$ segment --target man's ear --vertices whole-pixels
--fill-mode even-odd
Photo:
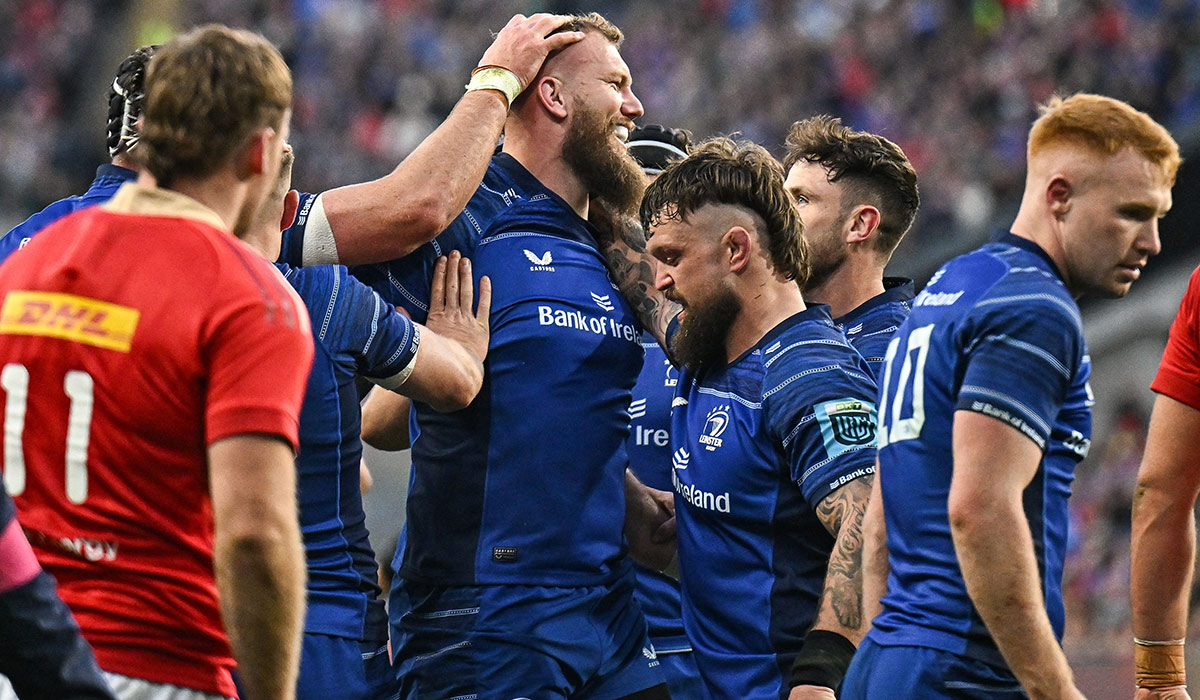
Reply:
[[[846,243],[852,244],[866,242],[873,236],[878,229],[881,218],[880,210],[870,205],[863,205],[856,208],[850,221],[850,226],[845,239]]]
[[[1060,174],[1054,176],[1046,187],[1045,196],[1048,209],[1056,219],[1060,219],[1068,213],[1071,207],[1071,199],[1073,195],[1073,186],[1066,176]]]
[[[249,138],[238,159],[237,172],[239,179],[244,179],[263,174],[266,170],[270,143],[275,134],[274,129],[266,128],[254,132]]]
[[[283,208],[280,224],[280,230],[282,231],[291,227],[295,220],[299,204],[299,193],[295,190],[289,190],[284,197]]]
[[[566,119],[568,115],[565,95],[562,82],[556,77],[547,75],[539,78],[535,86],[538,103],[549,113],[554,117],[560,120]]]
[[[728,230],[722,239],[723,250],[728,256],[728,261],[730,272],[739,273],[747,267],[754,251],[753,238],[751,233],[741,226],[734,226]]]

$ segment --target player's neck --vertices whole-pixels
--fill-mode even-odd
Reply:
[[[269,261],[274,261],[279,258],[280,246],[280,238],[277,224],[273,233],[270,229],[271,224],[251,226],[241,240],[263,257]]]
[[[732,362],[754,346],[768,333],[786,319],[807,309],[799,287],[793,282],[772,278],[741,295],[742,309],[731,327],[726,340],[726,361]]]
[[[589,193],[572,168],[561,158],[561,144],[552,139],[539,139],[523,134],[514,134],[512,138],[507,137],[502,150],[512,156],[534,176],[541,184],[564,200],[580,217],[586,219],[589,212]]]
[[[831,317],[838,318],[851,312],[866,302],[885,291],[883,280],[883,267],[873,260],[861,259],[852,254],[835,272],[818,285],[805,287],[804,296],[809,303],[829,304]]]
[[[1036,244],[1050,257],[1066,284],[1068,289],[1072,289],[1070,280],[1067,275],[1067,268],[1065,264],[1065,253],[1060,239],[1048,222],[1052,220],[1051,216],[1023,203],[1016,218],[1010,228],[1012,234],[1031,241]],[[1072,290],[1074,297],[1078,295]]]
[[[141,171],[138,163],[125,153],[121,153],[111,158],[111,163],[112,165],[135,171]]]
[[[209,177],[203,178],[179,178],[165,189],[184,195],[213,210],[225,225],[226,230],[232,233],[234,227],[247,196],[247,186],[230,173],[219,172]],[[139,175],[138,184],[145,186],[156,186],[154,178],[144,171]]]

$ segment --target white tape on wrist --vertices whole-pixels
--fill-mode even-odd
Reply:
[[[371,382],[389,391],[394,391],[400,387],[411,375],[416,365],[418,356],[422,350],[420,343],[420,328],[415,324],[413,324],[413,330],[417,335],[416,340],[417,346],[417,350],[409,362],[400,372],[389,377],[378,379],[370,379]]]

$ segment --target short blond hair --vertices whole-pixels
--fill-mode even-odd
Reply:
[[[562,32],[570,31],[587,32],[592,31],[600,34],[611,43],[619,48],[623,42],[624,38],[622,31],[610,21],[598,12],[589,12],[591,13],[567,15],[569,19],[553,31],[551,35]]]
[[[1166,129],[1147,114],[1136,109],[1125,102],[1101,95],[1079,93],[1064,99],[1056,96],[1039,107],[1040,117],[1034,122],[1029,135],[1027,152],[1030,160],[1048,148],[1063,143],[1081,145],[1107,156],[1113,155],[1127,147],[1132,147],[1158,168],[1166,181],[1173,184],[1179,167],[1182,161],[1177,143]]]

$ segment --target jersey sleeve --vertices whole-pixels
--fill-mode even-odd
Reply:
[[[1066,400],[1071,383],[1082,361],[1084,349],[1081,321],[1075,308],[1067,299],[1048,293],[1020,303],[980,303],[965,325],[960,341],[965,360],[965,367],[955,410],[975,411],[1001,420],[1024,434],[1045,451],[1055,418]]]
[[[281,249],[278,261],[296,267],[323,264],[338,264],[338,254],[331,227],[324,212],[323,197],[317,194],[301,193],[295,221],[283,231]]]
[[[1152,390],[1200,411],[1200,327],[1200,267],[1191,276],[1188,287],[1171,327],[1168,341],[1155,378],[1151,386]]]
[[[831,493],[857,478],[874,473],[876,416],[875,403],[876,387],[863,361],[847,346],[843,357],[822,357],[803,347],[781,349],[780,355],[768,359],[767,389],[764,393],[764,409],[771,434],[781,447],[791,478],[800,488],[807,502],[815,509]]]
[[[206,403],[206,442],[210,444],[223,438],[254,433],[281,436],[297,449],[300,410],[314,351],[308,315],[297,295],[265,260],[249,260],[254,283],[232,284],[221,287],[223,294],[214,301],[213,320],[202,342],[208,380]]]
[[[401,314],[368,287],[349,274],[346,268],[337,266],[335,281],[323,327],[314,329],[314,333],[324,342],[333,342],[343,347],[357,361],[356,373],[388,389],[395,389],[408,377],[414,366],[420,342],[419,327]]]

